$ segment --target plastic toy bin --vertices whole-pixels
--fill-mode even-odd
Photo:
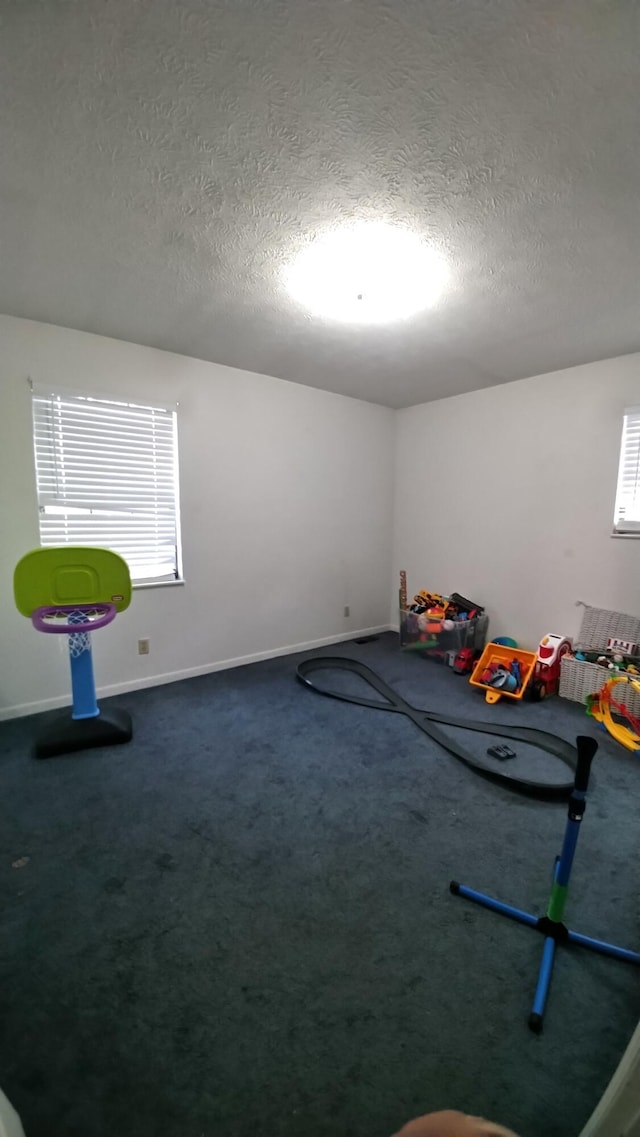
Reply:
[[[502,697],[513,699],[521,699],[533,674],[537,658],[537,653],[520,649],[507,647],[499,644],[487,644],[470,677],[470,683],[484,691],[487,703],[495,703]],[[519,690],[514,692],[492,687],[480,681],[480,675],[493,663],[498,662],[508,666],[513,660],[517,660],[520,665],[522,682]]]
[[[474,652],[481,651],[485,644],[488,626],[488,616],[484,615],[467,620],[446,621],[447,628],[441,619],[432,619],[400,608],[400,640],[402,649],[414,650],[437,659],[444,659],[450,651],[455,654],[465,647],[471,648]]]

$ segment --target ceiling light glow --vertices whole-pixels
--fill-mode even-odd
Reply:
[[[380,222],[363,222],[352,226],[333,229],[315,239],[285,271],[285,283],[292,296],[315,315],[331,320],[362,324],[383,324],[408,318],[436,303],[447,284],[449,273],[446,263],[423,239],[408,229]]]

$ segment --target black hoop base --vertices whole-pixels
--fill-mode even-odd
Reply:
[[[94,717],[76,720],[72,719],[69,709],[44,716],[43,726],[35,741],[34,756],[41,759],[54,757],[86,749],[128,743],[132,738],[132,721],[128,712],[113,708]]]

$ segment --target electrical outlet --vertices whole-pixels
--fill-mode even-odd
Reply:
[[[148,655],[150,652],[150,641],[148,638],[138,639],[138,655]]]
[[[345,604],[344,609],[344,617],[346,618],[350,617],[350,606]]]

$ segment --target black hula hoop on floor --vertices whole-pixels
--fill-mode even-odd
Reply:
[[[543,800],[568,800],[574,785],[577,752],[575,746],[548,732],[525,726],[506,726],[484,721],[463,719],[413,707],[399,695],[376,673],[359,661],[343,657],[317,656],[302,661],[297,667],[296,676],[305,686],[319,694],[357,705],[404,715],[444,749],[476,772],[512,790]],[[453,739],[449,738],[434,723],[494,735],[527,743],[553,755],[572,772],[571,780],[565,783],[552,783],[524,778],[490,766],[472,755]],[[370,699],[327,689],[317,685],[308,677],[313,672],[326,669],[343,670],[357,674],[386,700]]]

